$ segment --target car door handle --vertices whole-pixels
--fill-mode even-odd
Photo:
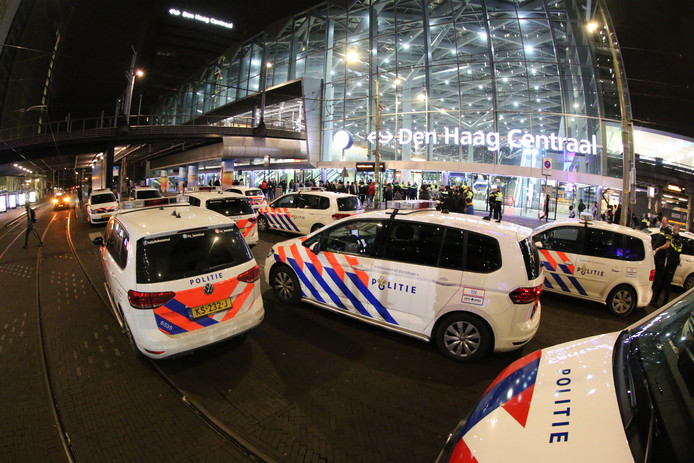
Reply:
[[[433,280],[434,282],[435,283],[442,286],[453,286],[457,284],[456,282],[452,282],[445,278],[441,278],[443,279],[435,279]]]

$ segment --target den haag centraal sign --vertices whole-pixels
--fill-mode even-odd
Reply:
[[[500,132],[462,131],[458,128],[445,127],[442,133],[434,131],[414,131],[404,128],[397,130],[397,137],[388,130],[380,132],[379,143],[386,144],[396,139],[398,144],[403,145],[413,144],[485,146],[491,151],[497,151],[500,147],[501,136]],[[556,151],[565,151],[583,154],[597,154],[597,137],[593,134],[591,139],[580,139],[568,137],[561,137],[553,133],[546,135],[523,134],[521,129],[512,129],[505,134],[511,148],[532,148]],[[372,144],[376,142],[376,132],[374,131],[367,136],[367,140]]]

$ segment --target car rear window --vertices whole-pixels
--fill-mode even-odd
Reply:
[[[263,194],[261,190],[259,189],[254,189],[250,190],[246,190],[245,195],[248,196],[262,196]]]
[[[138,240],[136,253],[137,265],[136,275],[137,283],[145,284],[162,282],[186,278],[216,271],[239,265],[252,259],[250,251],[242,235],[236,226],[180,232],[175,234],[142,239]]]
[[[527,275],[529,280],[534,280],[540,276],[540,262],[539,253],[531,237],[528,238],[519,242],[525,265]]]
[[[223,198],[219,199],[208,200],[206,203],[206,208],[227,216],[245,215],[254,213],[252,207],[247,199],[239,198]]]
[[[161,193],[157,190],[139,190],[141,191],[136,191],[136,199],[147,199],[158,198],[162,197]]]
[[[114,194],[112,193],[108,194],[107,192],[107,194],[103,194],[93,195],[91,198],[91,205],[100,204],[111,202],[116,202],[117,200]]]
[[[350,211],[361,210],[362,206],[360,201],[358,197],[354,196],[346,197],[337,198],[338,211]]]

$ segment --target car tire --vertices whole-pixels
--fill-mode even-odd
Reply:
[[[492,347],[492,333],[486,322],[479,317],[470,313],[460,312],[444,316],[437,324],[434,334],[434,339],[439,350],[447,357],[454,360],[464,362],[476,360],[486,355]]]
[[[269,223],[267,219],[264,215],[259,215],[257,221],[258,226],[258,230],[262,232],[267,232],[269,229]]]
[[[129,327],[125,321],[125,325],[123,328],[124,333],[125,333],[131,347],[134,353],[136,358],[144,358],[146,357],[144,353],[141,352],[136,343]]]
[[[275,294],[281,302],[292,305],[297,304],[301,299],[301,289],[299,281],[294,271],[288,265],[279,265],[272,269],[270,279],[270,283]]]
[[[310,232],[312,233],[324,227],[324,225],[319,223],[312,225]]]
[[[636,292],[629,286],[625,285],[621,285],[614,288],[609,294],[606,301],[608,311],[613,315],[618,316],[625,316],[631,313],[636,306],[637,300]]]
[[[688,275],[684,282],[683,286],[685,291],[687,291],[693,287],[694,287],[694,274]]]

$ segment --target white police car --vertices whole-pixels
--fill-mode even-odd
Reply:
[[[189,192],[183,195],[183,199],[193,206],[204,207],[208,209],[219,213],[236,221],[238,227],[249,246],[255,246],[258,242],[257,218],[249,200],[246,196],[234,193],[218,191],[202,191],[198,192]]]
[[[160,190],[153,187],[143,187],[137,186],[130,191],[129,197],[131,201],[148,199],[161,198],[162,196]]]
[[[223,340],[250,330],[262,321],[264,312],[260,289],[259,269],[247,245],[234,221],[210,210],[185,204],[173,204],[124,210],[109,220],[103,237],[96,238],[93,243],[99,245],[109,295],[114,313],[133,344],[135,351],[152,358],[164,358]],[[151,201],[159,204],[160,198]]]
[[[286,194],[275,200],[268,206],[258,209],[258,226],[260,231],[264,232],[270,229],[302,234],[313,232],[340,219],[364,212],[361,202],[357,196],[343,193],[311,190],[302,191]]]
[[[87,202],[87,213],[90,224],[98,224],[107,222],[109,218],[117,213],[119,209],[119,204],[115,195],[111,190],[105,189],[93,190]]]
[[[649,237],[640,231],[616,224],[609,224],[605,222],[588,220],[586,214],[582,214],[581,220],[569,219],[560,220],[537,227],[533,232],[534,241],[539,242],[540,254],[545,271],[544,291],[555,292],[598,302],[606,303],[609,312],[615,315],[624,316],[628,314],[636,307],[648,306],[651,298],[655,266]]]
[[[679,232],[683,242],[683,246],[680,258],[680,263],[672,280],[672,284],[683,287],[685,291],[694,287],[694,233],[682,231]],[[654,236],[660,233],[660,228],[647,228],[644,231],[651,235],[651,240],[653,240]]]
[[[464,361],[478,358],[490,351],[507,351],[520,348],[534,336],[540,323],[540,296],[543,278],[538,253],[531,239],[531,229],[508,223],[490,223],[478,217],[443,213],[430,209],[370,212],[343,219],[308,236],[289,240],[274,245],[265,263],[265,278],[282,302],[292,304],[300,300],[420,339],[433,341],[448,358]],[[406,207],[414,202],[394,202],[394,207]]]
[[[514,362],[501,372],[488,388],[475,407],[450,435],[436,461],[440,463],[503,462],[533,463],[542,462],[669,462],[691,462],[694,452],[694,293],[687,293],[672,303],[622,331],[569,342],[537,351]]]
[[[262,191],[258,188],[251,187],[239,185],[235,185],[224,190],[227,192],[235,193],[247,196],[254,210],[256,211],[261,208],[267,206],[267,202],[265,197]]]

